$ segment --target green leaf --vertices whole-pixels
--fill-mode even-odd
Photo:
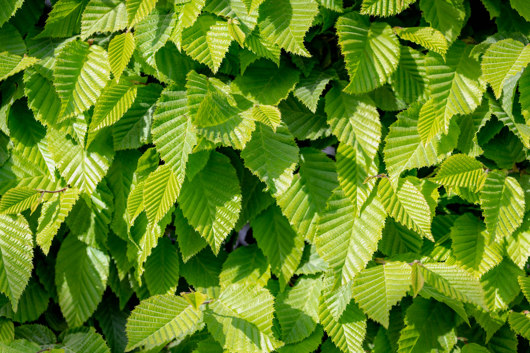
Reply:
[[[251,119],[238,108],[231,106],[227,98],[219,93],[208,93],[199,107],[194,123],[197,127],[197,132],[205,137],[210,141],[214,143],[221,143],[226,146],[230,146],[236,149],[243,149],[248,141],[251,139],[251,134],[255,127],[255,122]]]
[[[0,245],[0,250],[2,254],[0,261],[0,271],[1,275],[0,286],[0,291],[8,296],[12,307],[17,310],[19,300],[31,276],[33,256],[33,243],[31,231],[27,222],[23,216],[14,216],[0,215],[0,238],[2,242]]]
[[[168,12],[160,8],[157,8],[145,18],[138,23],[135,27],[135,39],[138,52],[146,63],[154,67],[156,58],[155,57],[156,52],[162,48],[170,38],[171,32],[176,19],[174,12]]]
[[[358,274],[355,278],[353,296],[360,307],[370,318],[380,323],[387,328],[389,327],[389,313],[392,307],[398,303],[406,294],[410,287],[411,283],[411,268],[408,264],[401,262],[391,262],[383,265],[365,269]]]
[[[152,132],[154,142],[162,158],[171,169],[175,175],[179,188],[184,180],[187,162],[193,148],[197,143],[196,128],[192,123],[190,118],[186,116],[188,114],[186,92],[178,86],[170,86],[165,89],[157,103],[157,107],[154,116],[153,130]]]
[[[340,144],[336,152],[337,169],[339,182],[341,187],[345,194],[351,201],[354,207],[354,213],[359,214],[364,204],[368,198],[374,187],[376,182],[376,178],[368,179],[366,178],[376,175],[378,171],[378,163],[375,159],[370,161],[365,155],[361,149],[344,144]]]
[[[398,39],[393,32],[390,26],[383,22],[376,22],[370,23],[368,17],[362,16],[354,11],[339,18],[336,25],[339,42],[343,54],[345,58],[347,71],[350,77],[350,84],[343,89],[348,93],[353,94],[367,93],[386,83],[397,67],[399,62],[400,45]]]
[[[315,66],[307,77],[302,77],[294,90],[294,94],[311,112],[315,113],[316,111],[320,96],[328,84],[336,74],[333,69],[322,70],[321,66]]]
[[[175,233],[178,235],[177,240],[182,257],[183,262],[185,263],[191,258],[208,245],[205,239],[190,225],[189,225],[187,220],[182,213],[181,207],[176,207],[174,214],[174,219]]]
[[[459,35],[464,25],[466,17],[466,12],[462,0],[420,0],[420,9],[423,13],[424,19],[435,29],[441,32],[447,39],[449,43],[454,42]]]
[[[14,55],[24,56],[27,52],[26,45],[23,40],[21,35],[17,29],[13,26],[9,24],[1,25],[0,32],[0,52],[4,52],[6,51]]]
[[[270,264],[272,272],[279,277],[281,292],[290,280],[299,265],[302,255],[304,245],[303,240],[290,225],[288,220],[277,206],[273,205],[258,216],[251,224],[254,236],[256,239],[259,247],[267,257]]]
[[[406,327],[401,331],[401,335],[399,339],[399,353],[420,352],[435,350],[450,352],[457,341],[455,329],[453,326],[454,312],[448,308],[445,304],[439,302],[418,297],[411,306],[407,309],[405,319]]]
[[[235,22],[243,35],[243,39],[253,31],[257,24],[259,15],[257,7],[250,10],[246,7],[245,0],[217,0],[209,3],[204,10],[215,14],[221,17],[232,19],[234,25]]]
[[[149,175],[145,182],[143,190],[143,202],[146,212],[148,220],[153,223],[159,222],[166,214],[176,201],[180,191],[180,185],[175,174],[168,165],[163,165]]]
[[[522,43],[513,39],[505,39],[492,44],[488,49],[484,55],[481,67],[486,81],[491,85],[495,94],[496,98],[500,97],[506,81],[511,77],[516,75],[530,63],[530,48]]]
[[[295,87],[299,80],[300,72],[294,68],[284,60],[280,63],[279,67],[269,60],[261,59],[252,64],[245,70],[245,74],[236,78],[233,83],[233,91],[235,87],[246,96],[260,104],[267,105],[278,105],[280,101],[284,100]]]
[[[67,44],[57,57],[54,72],[54,83],[59,97],[61,101],[60,121],[81,113],[89,109],[96,101],[110,75],[110,68],[106,51],[97,45],[90,46],[86,43],[78,41],[74,41]]]
[[[460,265],[474,276],[479,278],[494,267],[502,262],[503,254],[501,246],[497,243],[493,243],[488,245],[490,238],[485,226],[482,222],[475,217],[469,214],[464,214],[456,220],[451,230],[453,253]]]
[[[446,160],[442,164],[436,176],[430,180],[443,185],[446,187],[466,187],[479,188],[484,175],[483,165],[473,158],[463,154],[458,154],[450,157]]]
[[[383,231],[383,235],[377,248],[386,255],[391,257],[395,255],[409,252],[420,253],[421,251],[423,241],[421,235],[400,224],[392,219],[387,219],[385,222],[385,227]]]
[[[397,179],[403,171],[418,168],[434,165],[438,162],[437,152],[435,144],[431,142],[426,145],[422,144],[418,129],[418,121],[421,105],[417,103],[411,106],[408,110],[398,114],[398,120],[389,127],[390,131],[385,140],[386,142],[383,152],[387,170],[393,183],[397,185]]]
[[[149,292],[153,295],[174,293],[177,287],[179,279],[179,257],[175,247],[172,244],[170,239],[165,237],[160,239],[157,246],[153,250],[151,254],[147,259],[145,266],[145,278]]]
[[[305,47],[303,43],[305,34],[308,30],[314,18],[318,12],[318,4],[313,0],[269,0],[260,5],[260,13],[259,26],[261,34],[265,40],[276,44],[288,52],[310,58],[310,54]]]
[[[272,194],[278,196],[284,193],[291,184],[293,179],[293,173],[298,161],[299,150],[292,136],[285,125],[279,125],[276,131],[262,123],[258,123],[255,130],[252,134],[251,139],[242,151],[241,155],[247,168],[248,168],[265,183]]]
[[[378,194],[387,213],[398,222],[404,225],[408,228],[417,232],[434,242],[431,230],[431,222],[432,216],[427,202],[424,195],[408,180],[400,178],[397,190],[394,190],[390,181],[386,178],[382,178],[378,187]]]
[[[19,72],[35,64],[38,60],[37,58],[25,56],[24,57],[17,55],[10,54],[9,52],[0,53],[0,81],[2,81],[9,77],[14,75]]]
[[[259,248],[254,244],[251,245],[239,247],[234,251],[230,253],[227,259],[223,264],[223,268],[219,277],[220,279],[220,285],[222,289],[236,283],[254,283],[264,287],[270,278],[270,266],[267,261],[267,259]]]
[[[438,54],[431,52],[426,56],[426,71],[429,82],[431,100],[421,109],[418,128],[422,140],[426,145],[437,134],[442,131],[447,135],[451,117],[456,114],[470,114],[480,105],[483,92],[486,88],[483,80],[479,62],[470,55],[472,48],[461,41],[457,41],[449,48],[445,58]]]
[[[56,273],[56,282],[61,310],[66,320],[71,327],[81,326],[94,312],[102,298],[107,282],[109,270],[109,257],[99,250],[91,247],[80,241],[75,236],[69,235],[63,242],[57,256]]]
[[[482,276],[481,283],[484,289],[486,303],[489,309],[495,312],[508,309],[508,305],[514,300],[519,293],[520,289],[517,278],[524,275],[524,272],[508,259],[505,260]]]
[[[186,53],[192,58],[207,65],[215,73],[218,71],[222,61],[228,51],[232,39],[229,33],[227,22],[217,19],[213,15],[204,14],[198,18],[194,25],[183,30],[183,37],[182,46]]]
[[[129,62],[133,54],[134,50],[136,46],[135,38],[131,32],[126,32],[116,36],[110,41],[108,49],[109,61],[110,67],[116,81],[119,82],[122,74],[125,68]]]
[[[507,177],[503,172],[497,171],[491,171],[488,175],[481,193],[480,201],[484,214],[485,222],[491,237],[499,241],[510,235],[521,225],[524,214],[525,206],[524,194],[522,189],[517,180],[512,177]]]
[[[281,101],[278,106],[282,114],[282,120],[289,128],[289,130],[293,136],[300,140],[304,140],[309,139],[314,140],[324,136],[329,136],[331,132],[327,123],[327,117],[324,109],[324,99],[320,99],[316,113],[314,114],[304,105],[291,95],[285,100]]]
[[[319,216],[323,213],[326,208],[328,199],[332,196],[333,190],[339,186],[337,178],[335,163],[323,152],[310,148],[302,148],[300,152],[300,170],[298,174],[294,179],[289,189],[277,199],[277,204],[281,207],[282,211],[298,234],[311,241],[313,240],[316,232],[316,224]]]
[[[178,21],[171,35],[171,39],[175,44],[178,50],[181,51],[182,37],[183,31],[184,29],[192,26],[196,21],[205,5],[206,1],[204,0],[191,0],[183,5],[180,9],[180,13],[178,15]]]
[[[128,309],[124,310],[119,310],[119,304],[117,298],[113,296],[110,296],[99,306],[95,316],[101,328],[107,342],[112,352],[124,352],[127,344],[127,337],[125,333],[125,328],[128,317],[130,313]]]
[[[509,324],[513,331],[527,339],[530,339],[530,318],[527,312],[522,313],[512,312],[509,317]]]
[[[339,319],[334,318],[330,311],[329,307],[321,298],[319,309],[319,315],[322,325],[335,345],[343,352],[354,352],[363,350],[362,346],[367,330],[367,321],[365,315],[353,300],[346,306]]]
[[[252,284],[234,284],[222,291],[218,299],[211,304],[206,312],[205,319],[209,331],[217,342],[221,344],[223,348],[232,351],[259,352],[271,352],[283,345],[283,343],[274,338],[272,328],[274,298],[267,290]]]
[[[156,4],[156,0],[127,0],[126,3],[127,18],[128,22],[128,27],[132,27],[149,15],[150,12],[154,9]]]
[[[412,4],[417,0],[407,0],[403,1],[397,0],[363,0],[361,10],[361,14],[366,15],[381,16],[386,17],[390,16],[395,15],[405,10]]]
[[[132,105],[137,95],[137,90],[134,84],[127,80],[124,79],[117,83],[110,81],[97,99],[89,128],[89,132],[97,131],[105,127],[112,125],[122,118],[123,116]]]
[[[260,105],[258,104],[253,106],[252,113],[252,117],[253,119],[262,123],[272,128],[276,132],[277,127],[281,124],[281,112],[277,107],[269,105]]]
[[[483,153],[483,149],[479,146],[477,134],[486,124],[491,118],[491,111],[487,100],[484,98],[482,103],[473,113],[461,117],[459,122],[460,134],[457,148],[463,153],[467,154],[472,157],[475,157]]]
[[[90,0],[83,13],[81,25],[81,38],[86,39],[94,33],[97,32],[113,32],[121,30],[127,27],[127,14],[126,5],[123,1],[115,0],[108,1],[102,0]]]
[[[169,294],[154,296],[142,302],[133,311],[127,322],[127,335],[129,339],[126,350],[129,351],[139,346],[154,347],[167,342],[177,337],[186,335],[195,331],[195,327],[202,318],[202,312],[192,308],[184,298]]]
[[[93,192],[108,170],[111,164],[115,154],[112,147],[112,141],[107,131],[98,135],[97,139],[86,149],[81,145],[73,141],[57,130],[51,129],[48,133],[51,154],[61,174],[71,186],[76,187],[82,192],[89,194]]]
[[[22,187],[18,188],[14,188],[7,191],[0,200],[0,214],[13,214],[20,213],[25,210],[29,208],[38,201],[39,195],[38,191],[35,190],[28,187]]]
[[[321,276],[313,277],[301,277],[293,287],[289,287],[282,293],[277,296],[275,306],[278,319],[282,333],[282,341],[287,344],[291,344],[299,342],[309,337],[316,328],[316,326],[319,321],[318,310],[320,293],[322,289],[322,280]]]
[[[427,49],[435,52],[439,54],[444,58],[448,48],[448,44],[446,39],[443,34],[439,31],[431,27],[414,27],[404,28],[398,27],[394,29],[396,33],[400,38],[411,41],[422,46]]]
[[[46,255],[48,254],[52,241],[57,232],[79,197],[79,190],[74,188],[70,188],[55,196],[43,205],[39,219],[36,235],[36,241]]]
[[[235,171],[227,157],[217,152],[213,151],[207,164],[191,181],[185,180],[178,201],[184,215],[190,223],[209,243],[213,251],[217,254],[223,241],[228,235],[235,224],[241,209],[241,191]]]
[[[368,160],[372,160],[377,152],[381,138],[381,125],[378,118],[378,112],[372,100],[367,95],[358,95],[354,96],[344,92],[345,83],[341,82],[333,85],[333,88],[325,95],[326,103],[326,111],[328,118],[328,122],[334,135],[343,143],[347,145],[354,146],[359,145]]]
[[[317,325],[316,329],[311,334],[310,336],[303,340],[297,343],[285,345],[277,350],[278,353],[310,353],[316,351],[321,344],[324,333],[324,331],[321,325]]]
[[[356,211],[349,198],[340,189],[335,191],[328,203],[328,207],[319,220],[317,235],[315,242],[321,258],[328,263],[334,274],[335,282],[334,288],[345,285],[363,270],[372,257],[377,248],[377,244],[381,237],[386,215],[380,200],[374,192],[369,198],[359,216],[356,215]]]
[[[212,292],[215,291],[218,293],[214,296],[218,298],[218,294],[220,283],[220,274],[222,271],[222,267],[227,257],[227,253],[225,251],[221,251],[218,255],[215,255],[210,248],[206,248],[194,256],[180,268],[180,272],[187,282],[197,289],[211,296]]]
[[[511,259],[519,268],[523,269],[530,255],[530,214],[526,214],[520,227],[513,233],[506,238],[506,251],[508,255]]]
[[[424,98],[426,94],[427,82],[425,64],[425,55],[418,51],[406,46],[402,46],[401,51],[399,64],[396,70],[390,79],[393,90],[409,104],[414,102],[419,98]]]
[[[57,38],[64,38],[72,36],[80,31],[81,25],[82,14],[89,0],[60,0],[55,3],[51,12],[46,20],[46,24],[44,30],[39,34],[37,38],[44,38],[48,37]]]
[[[23,4],[23,0],[4,0],[0,5],[2,9],[2,14],[0,17],[0,26],[1,26],[11,18]]]

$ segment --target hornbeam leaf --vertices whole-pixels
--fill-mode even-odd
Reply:
[[[469,214],[464,214],[456,220],[451,230],[451,237],[453,241],[452,245],[454,255],[464,269],[479,278],[491,269],[502,262],[503,255],[501,246],[497,243],[493,243],[488,245],[490,238],[485,226],[482,222],[475,217]]]
[[[202,319],[203,315],[201,311],[195,309],[183,298],[171,294],[153,296],[144,301],[133,310],[130,317],[127,321],[126,329],[128,340],[126,351],[130,351],[139,346],[154,347],[168,342],[180,336],[190,334],[196,330],[196,326]]]
[[[386,216],[383,206],[378,196],[373,193],[366,202],[366,204],[358,217],[355,212],[355,208],[342,190],[337,189],[328,203],[328,207],[319,220],[317,235],[315,242],[320,257],[328,263],[334,274],[335,282],[334,288],[345,285],[364,269],[377,248],[377,244],[381,238]]]
[[[37,58],[24,56],[24,57],[18,55],[10,54],[8,51],[0,53],[0,81],[2,81],[9,77],[14,75],[19,72],[35,64],[38,60]]]
[[[473,158],[462,154],[458,154],[450,157],[442,163],[440,169],[435,177],[430,179],[430,180],[448,187],[471,187],[479,189],[480,183],[484,175],[484,169],[482,164]]]
[[[280,63],[279,67],[270,61],[265,59],[261,59],[250,65],[245,71],[244,75],[237,77],[233,83],[243,94],[263,105],[278,105],[280,101],[286,99],[288,95],[299,81],[300,72],[284,61]]]
[[[166,43],[170,38],[172,29],[176,20],[176,15],[172,12],[168,12],[160,8],[157,8],[135,26],[135,39],[138,53],[140,53],[145,62],[151,66],[155,66],[156,54]]]
[[[110,41],[108,49],[109,61],[110,67],[116,81],[119,82],[122,74],[125,68],[129,62],[133,54],[134,50],[136,46],[135,39],[132,32],[126,32],[116,36]]]
[[[512,312],[509,317],[508,321],[513,331],[527,339],[530,339],[530,316],[527,312],[523,313]]]
[[[351,95],[344,92],[346,83],[342,81],[339,83],[334,83],[332,89],[325,95],[326,105],[325,110],[328,117],[328,122],[334,135],[343,143],[352,146],[360,146],[369,161],[373,159],[378,149],[381,138],[381,125],[375,105],[371,99],[365,95]]]
[[[186,28],[183,32],[183,36],[182,47],[190,57],[209,66],[211,70],[215,73],[219,70],[222,61],[228,51],[232,39],[229,33],[227,22],[216,19],[213,15],[205,14],[200,16],[193,26]]]
[[[482,276],[480,281],[485,293],[485,299],[487,306],[490,310],[495,312],[508,309],[509,305],[518,295],[521,289],[518,282],[518,277],[523,276],[524,272],[520,269],[511,261],[505,258],[500,264],[492,269]]]
[[[260,105],[258,104],[253,106],[252,113],[252,117],[253,119],[262,123],[272,128],[276,132],[277,127],[281,124],[281,112],[277,107],[269,105]]]
[[[124,79],[117,83],[110,81],[103,90],[101,96],[97,99],[89,128],[89,132],[94,132],[113,124],[123,117],[123,116],[132,105],[137,95],[137,90],[135,85],[126,79]]]
[[[293,178],[293,173],[298,161],[299,150],[292,136],[285,125],[279,125],[276,131],[262,123],[257,123],[256,129],[252,134],[251,140],[246,145],[241,154],[246,167],[248,168],[266,184],[271,194],[278,196],[285,192],[292,182]]]
[[[194,256],[200,251],[208,245],[205,239],[189,224],[187,220],[184,216],[180,207],[176,207],[174,214],[174,219],[175,233],[178,235],[177,240],[182,257],[183,262],[186,263]]]
[[[444,57],[448,49],[448,44],[446,39],[443,34],[439,31],[431,27],[416,27],[402,28],[398,27],[394,29],[397,35],[403,39],[411,41],[437,53]]]
[[[163,218],[173,205],[175,203],[181,189],[181,182],[179,182],[176,175],[168,165],[161,165],[156,171],[152,172],[146,180],[143,189],[143,202],[146,212],[148,220],[152,223],[157,223]]]
[[[214,253],[218,253],[222,243],[236,223],[241,209],[241,191],[235,171],[230,162],[229,158],[217,152],[212,153],[206,165],[191,181],[185,179],[178,201],[184,215],[190,223],[209,243]]]
[[[48,254],[53,238],[77,201],[79,197],[79,190],[74,188],[70,188],[65,191],[57,195],[43,205],[39,219],[36,235],[36,241],[46,255]]]
[[[160,239],[157,246],[153,250],[151,254],[147,259],[145,266],[145,278],[147,286],[151,295],[163,294],[175,292],[179,281],[179,258],[177,250],[172,244],[169,238],[163,237],[165,238]]]
[[[530,47],[520,42],[513,39],[505,39],[492,44],[488,49],[484,55],[482,63],[482,69],[485,79],[492,87],[497,99],[501,96],[504,84],[511,77],[516,75],[530,63]]]
[[[525,266],[530,255],[530,214],[527,213],[524,218],[522,223],[520,227],[513,233],[506,238],[506,250],[508,255],[511,259],[519,268],[524,269]]]
[[[33,258],[32,235],[28,223],[22,215],[16,216],[0,215],[0,237],[1,241],[0,248],[2,255],[0,262],[0,291],[8,296],[14,311],[17,311],[19,300],[31,276],[32,263]]]
[[[318,5],[316,1],[312,0],[268,0],[261,5],[259,9],[260,17],[259,22],[260,32],[263,37],[268,41],[276,44],[287,51],[301,56],[310,57],[310,54],[304,46],[304,36],[318,12]]]
[[[530,278],[524,277],[519,277],[518,280],[520,286],[524,295],[527,299],[527,301],[530,296]]]
[[[339,18],[336,25],[339,42],[343,54],[345,58],[347,71],[350,77],[350,84],[344,88],[345,92],[353,94],[367,93],[384,84],[390,77],[397,67],[399,62],[400,48],[399,41],[393,32],[390,26],[384,22],[376,22],[370,23],[368,16],[363,16],[355,12],[351,12]]]
[[[395,15],[405,10],[412,4],[417,0],[363,0],[361,10],[361,14],[366,15],[381,16],[385,17]]]
[[[294,91],[295,96],[314,113],[316,112],[319,99],[326,86],[333,78],[336,73],[333,69],[322,70],[321,66],[315,66],[311,71],[311,73],[306,77],[301,78]]]
[[[263,352],[270,353],[284,344],[273,337],[273,328],[274,298],[268,290],[252,284],[234,284],[222,291],[218,299],[210,304],[204,319],[207,324],[208,330],[216,341],[225,349],[236,352],[245,352],[254,353]]]
[[[89,46],[86,42],[74,41],[67,44],[57,57],[54,72],[54,82],[58,95],[61,100],[61,108],[59,121],[81,113],[87,110],[94,104],[109,78],[110,70],[107,53],[104,49],[96,45]]]
[[[79,240],[71,233],[63,242],[57,256],[56,273],[55,279],[61,310],[69,326],[74,327],[80,326],[93,314],[102,298],[107,282],[109,270],[109,259],[106,254],[98,250],[87,245]]]
[[[525,207],[525,200],[523,191],[517,180],[512,177],[507,177],[503,172],[497,171],[493,171],[488,174],[481,192],[480,201],[488,231],[493,239],[500,241],[513,233],[521,224],[523,219]]]
[[[124,2],[117,0],[90,0],[83,13],[81,25],[81,36],[84,40],[96,32],[113,32],[121,30],[127,27],[127,14],[126,5]]]
[[[443,303],[418,297],[410,307],[406,310],[405,322],[406,326],[401,332],[399,339],[399,353],[408,353],[429,351],[433,350],[446,351],[450,351],[457,342],[456,332],[453,326],[454,312]]]
[[[127,0],[126,3],[127,18],[128,22],[128,27],[133,27],[139,22],[149,15],[150,12],[154,9],[156,4],[156,0]]]
[[[399,64],[396,70],[392,75],[390,83],[394,91],[408,104],[415,102],[418,98],[422,98],[426,95],[427,81],[425,66],[425,55],[407,46],[402,46]]]
[[[296,233],[280,210],[276,205],[272,205],[265,211],[258,216],[251,224],[258,246],[267,257],[270,264],[272,272],[279,277],[280,285],[280,289],[282,292],[298,267],[302,256],[304,244],[302,237]]]
[[[270,278],[270,266],[264,254],[256,244],[251,244],[251,245],[239,247],[234,251],[230,253],[227,259],[223,264],[222,270],[219,276],[220,280],[220,285],[222,289],[236,283],[254,283],[264,287]]]
[[[204,10],[222,17],[229,18],[238,22],[237,28],[238,27],[243,35],[243,39],[253,31],[257,24],[259,15],[257,8],[253,8],[250,12],[246,7],[245,0],[231,0],[229,1],[223,0],[221,1],[213,1],[209,3]]]
[[[387,213],[398,222],[428,238],[429,240],[434,241],[431,230],[431,222],[432,216],[428,205],[424,195],[408,180],[400,178],[397,190],[394,190],[387,178],[383,178],[380,182],[378,188],[378,194]]]
[[[466,17],[466,12],[462,0],[420,0],[420,9],[423,13],[423,16],[427,22],[431,24],[431,26],[442,33],[447,39],[449,43],[454,42],[460,33],[464,24]]]
[[[378,163],[376,159],[370,161],[358,146],[352,147],[345,144],[340,144],[336,152],[336,157],[338,177],[341,188],[351,201],[354,207],[356,214],[360,213],[362,207],[368,198],[374,187],[377,179],[374,178],[367,180],[368,177],[376,175],[378,171]]]
[[[73,141],[57,130],[51,129],[48,133],[50,148],[53,158],[61,174],[70,185],[77,188],[82,192],[89,194],[94,191],[98,183],[103,179],[111,164],[115,154],[113,150],[110,135],[107,131],[98,135],[97,139],[86,149],[81,145]]]
[[[311,276],[309,277],[303,277],[299,278],[293,287],[289,287],[282,293],[277,296],[275,305],[276,311],[276,315],[280,324],[282,333],[282,341],[289,345],[303,340],[310,336],[315,329],[319,320],[318,311],[320,293],[322,289],[322,276]]]
[[[308,353],[316,351],[321,344],[323,339],[324,331],[321,325],[317,325],[316,328],[310,336],[303,340],[297,343],[285,345],[277,350],[278,353]],[[322,349],[326,349],[323,346]]]
[[[63,38],[70,37],[80,31],[81,26],[82,14],[89,0],[59,0],[54,5],[46,20],[46,24],[43,31],[36,38],[44,38],[48,37],[57,38]]]
[[[356,276],[353,287],[353,296],[360,307],[372,319],[380,323],[388,329],[389,325],[389,313],[393,305],[395,305],[405,296],[411,285],[411,266],[402,262],[390,262],[383,265],[365,269]]]
[[[24,0],[4,0],[6,1],[2,1],[1,5],[2,9],[2,13],[0,16],[0,26],[1,26],[11,18],[23,4]]]
[[[39,196],[39,192],[34,189],[27,187],[20,187],[18,188],[14,188],[7,191],[0,200],[0,214],[13,214],[20,213],[25,210],[31,207],[34,203],[38,201]]]

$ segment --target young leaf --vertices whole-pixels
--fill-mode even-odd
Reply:
[[[81,25],[81,36],[84,40],[96,32],[113,32],[121,30],[127,27],[127,14],[126,5],[124,2],[116,0],[107,1],[103,0],[91,0],[87,5],[83,13]]]
[[[122,118],[123,116],[132,105],[137,95],[137,90],[135,85],[131,82],[125,79],[124,79],[117,83],[110,81],[103,90],[101,96],[97,99],[89,128],[89,132],[97,131],[105,127],[112,125]]]
[[[442,33],[447,39],[449,43],[454,42],[460,33],[464,24],[466,16],[466,12],[462,0],[456,0],[452,1],[444,0],[420,0],[420,9],[423,13],[423,16],[427,22],[431,24],[431,26]]]
[[[403,39],[411,41],[437,53],[444,57],[448,49],[447,41],[443,34],[439,31],[431,27],[414,27],[404,28],[398,27],[394,29],[397,35]]]
[[[133,54],[136,45],[134,35],[130,32],[125,32],[127,33],[120,34],[114,37],[109,44],[108,50],[109,60],[110,67],[113,74],[116,82],[119,82],[122,74],[125,68],[129,62]]]
[[[7,191],[0,200],[0,214],[15,214],[20,213],[25,210],[29,208],[38,201],[40,195],[38,191],[35,190],[28,187],[21,187],[17,188],[14,188]]]

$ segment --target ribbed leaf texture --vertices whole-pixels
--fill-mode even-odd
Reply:
[[[408,8],[408,7],[417,0],[407,0],[403,1],[397,0],[364,0],[362,4],[361,11],[362,14],[366,14],[385,17],[398,14]]]
[[[362,16],[355,12],[352,12],[339,18],[336,25],[339,38],[339,43],[346,62],[346,66],[350,79],[350,83],[345,89],[345,91],[352,94],[356,94],[368,92],[380,86],[386,82],[392,73],[396,70],[399,60],[400,47],[399,42],[389,25],[383,22],[375,22],[370,24],[368,17]]]
[[[201,311],[195,309],[183,298],[170,294],[165,295],[152,296],[134,309],[127,323],[127,328],[128,344],[126,350],[128,351],[140,346],[151,347],[156,347],[182,335],[193,333],[196,329],[196,325],[202,320],[203,315]]]
[[[530,318],[527,312],[523,313],[512,312],[509,317],[509,324],[513,331],[525,338],[528,339],[530,338]]]
[[[108,53],[109,57],[109,61],[110,67],[116,81],[119,82],[121,76],[125,68],[129,62],[133,54],[136,45],[134,36],[131,32],[127,32],[116,36],[113,38],[109,44]]]
[[[448,49],[448,44],[446,39],[443,34],[439,31],[431,27],[410,27],[408,28],[395,28],[395,32],[400,38],[411,41],[437,53],[444,57]]]
[[[0,214],[15,214],[20,213],[25,210],[33,206],[38,201],[39,197],[39,193],[35,190],[28,187],[22,187],[18,188],[14,188],[5,193],[0,201]]]
[[[116,0],[109,1],[99,0],[91,0],[87,5],[83,13],[81,29],[81,35],[83,39],[88,37],[95,32],[113,32],[124,29],[127,25],[127,14],[126,5],[124,2]]]
[[[96,131],[113,124],[123,117],[123,116],[132,105],[137,95],[137,90],[134,84],[124,78],[123,80],[116,84],[110,80],[109,83],[103,90],[101,95],[96,102],[89,130],[92,132]]]
[[[155,0],[128,0],[126,3],[126,8],[128,24],[129,28],[134,26],[143,19],[148,16],[150,12],[154,9],[156,2]]]
[[[423,16],[427,22],[431,24],[432,27],[440,31],[447,38],[448,42],[454,42],[464,25],[466,12],[463,1],[459,0],[452,1],[440,0],[420,0],[420,9],[423,13]]]
[[[173,292],[175,291],[178,284],[179,274],[179,257],[175,247],[172,246],[171,241],[167,238],[163,238],[159,240],[158,245],[154,248],[145,265],[145,278],[147,286],[151,295],[163,294]]]
[[[270,266],[267,261],[267,259],[257,245],[253,244],[248,246],[240,247],[231,253],[223,264],[223,268],[219,276],[221,288],[225,288],[233,284],[242,282],[247,283],[253,283],[261,286],[265,286],[270,278]]]
[[[205,320],[209,331],[217,342],[225,349],[236,352],[271,352],[284,345],[273,336],[273,326],[274,298],[267,289],[251,284],[235,284],[226,288],[215,302],[211,304],[205,314]]]
[[[528,213],[524,218],[520,227],[516,229],[516,231],[506,238],[506,250],[508,255],[513,262],[522,269],[523,269],[530,254],[530,249],[528,245],[530,244],[530,221]]]
[[[488,231],[492,237],[499,241],[510,235],[519,227],[522,222],[525,207],[525,201],[522,188],[514,178],[505,176],[503,172],[496,171],[489,173],[483,187],[480,200],[481,206],[484,211],[484,216]]]
[[[448,187],[466,187],[479,188],[484,174],[482,164],[471,157],[462,154],[458,154],[450,157],[442,163],[441,167],[435,178],[430,179],[430,180]]]
[[[508,259],[504,259],[503,262],[482,276],[481,280],[481,284],[484,289],[486,303],[489,310],[496,312],[507,309],[509,304],[513,301],[520,291],[519,285],[517,281],[518,277],[524,274],[515,264]]]

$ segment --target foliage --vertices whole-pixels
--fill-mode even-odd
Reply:
[[[0,352],[153,353],[340,353],[510,353],[530,351],[530,7],[528,0],[54,0],[0,0]]]

